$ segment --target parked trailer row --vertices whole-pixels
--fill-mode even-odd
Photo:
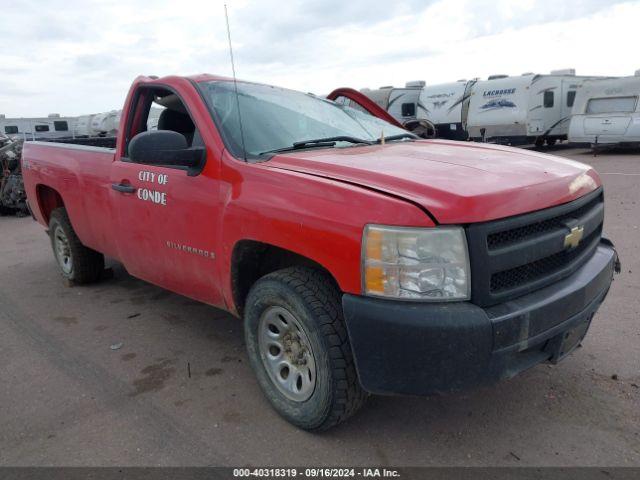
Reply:
[[[640,76],[624,78],[577,76],[573,69],[553,71],[547,75],[528,73],[518,76],[494,75],[483,81],[475,79],[428,86],[421,82],[412,82],[403,88],[383,87],[377,90],[362,89],[363,93],[373,100],[403,124],[410,120],[425,120],[434,124],[436,137],[457,140],[467,140],[514,145],[554,143],[568,139],[573,142],[600,144],[628,142],[640,142],[640,115],[638,98],[640,94]]]
[[[20,118],[8,118],[0,113],[0,133],[10,137],[21,137],[26,140],[42,140],[68,138],[105,137],[114,137],[118,132],[122,110],[111,110],[111,111],[72,117],[62,117],[58,114],[50,114],[46,117]],[[149,129],[156,129],[161,109],[152,108],[149,114]]]
[[[72,117],[63,117],[58,114],[50,114],[46,117],[22,118],[8,118],[4,115],[0,114],[0,133],[10,137],[19,136],[28,139],[61,138],[73,136],[76,122],[76,118]]]
[[[467,124],[468,134],[471,140],[517,145],[534,143],[540,145],[544,143],[553,144],[557,141],[567,139],[569,122],[577,91],[584,81],[595,77],[577,76],[573,70],[552,72],[548,75],[525,74],[515,77],[501,76],[476,83],[471,94]]]

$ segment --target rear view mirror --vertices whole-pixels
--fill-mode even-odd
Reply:
[[[133,162],[151,165],[158,165],[183,167],[191,172],[195,169],[199,169],[203,163],[205,153],[205,149],[200,147],[195,147],[189,148],[185,136],[177,132],[169,130],[156,130],[139,133],[130,141],[128,148],[129,157]]]

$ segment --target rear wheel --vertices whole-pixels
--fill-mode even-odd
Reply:
[[[95,282],[99,280],[104,270],[104,256],[98,252],[88,248],[81,243],[72,227],[65,208],[58,208],[52,212],[49,224],[49,233],[54,254],[63,276],[74,283],[82,284]]]
[[[294,425],[307,430],[325,430],[345,420],[360,408],[367,396],[359,384],[343,318],[340,293],[328,276],[317,270],[298,267],[292,267],[269,274],[256,282],[247,298],[245,316],[245,336],[249,358],[265,395],[278,413]]]

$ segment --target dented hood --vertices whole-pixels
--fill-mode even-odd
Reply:
[[[587,165],[555,156],[514,148],[477,143],[436,140],[425,140],[412,142],[396,142],[385,145],[361,146],[338,149],[303,150],[277,155],[265,164],[270,167],[295,171],[351,183],[403,198],[426,209],[440,224],[472,223],[502,218],[550,207],[573,200],[599,187],[602,183],[596,172]]]

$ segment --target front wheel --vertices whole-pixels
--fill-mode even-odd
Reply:
[[[277,412],[294,425],[307,430],[325,430],[345,420],[360,408],[366,396],[359,383],[343,318],[340,294],[330,278],[322,272],[308,268],[292,267],[269,274],[256,282],[247,298],[245,316],[245,336],[249,359],[265,394]]]

